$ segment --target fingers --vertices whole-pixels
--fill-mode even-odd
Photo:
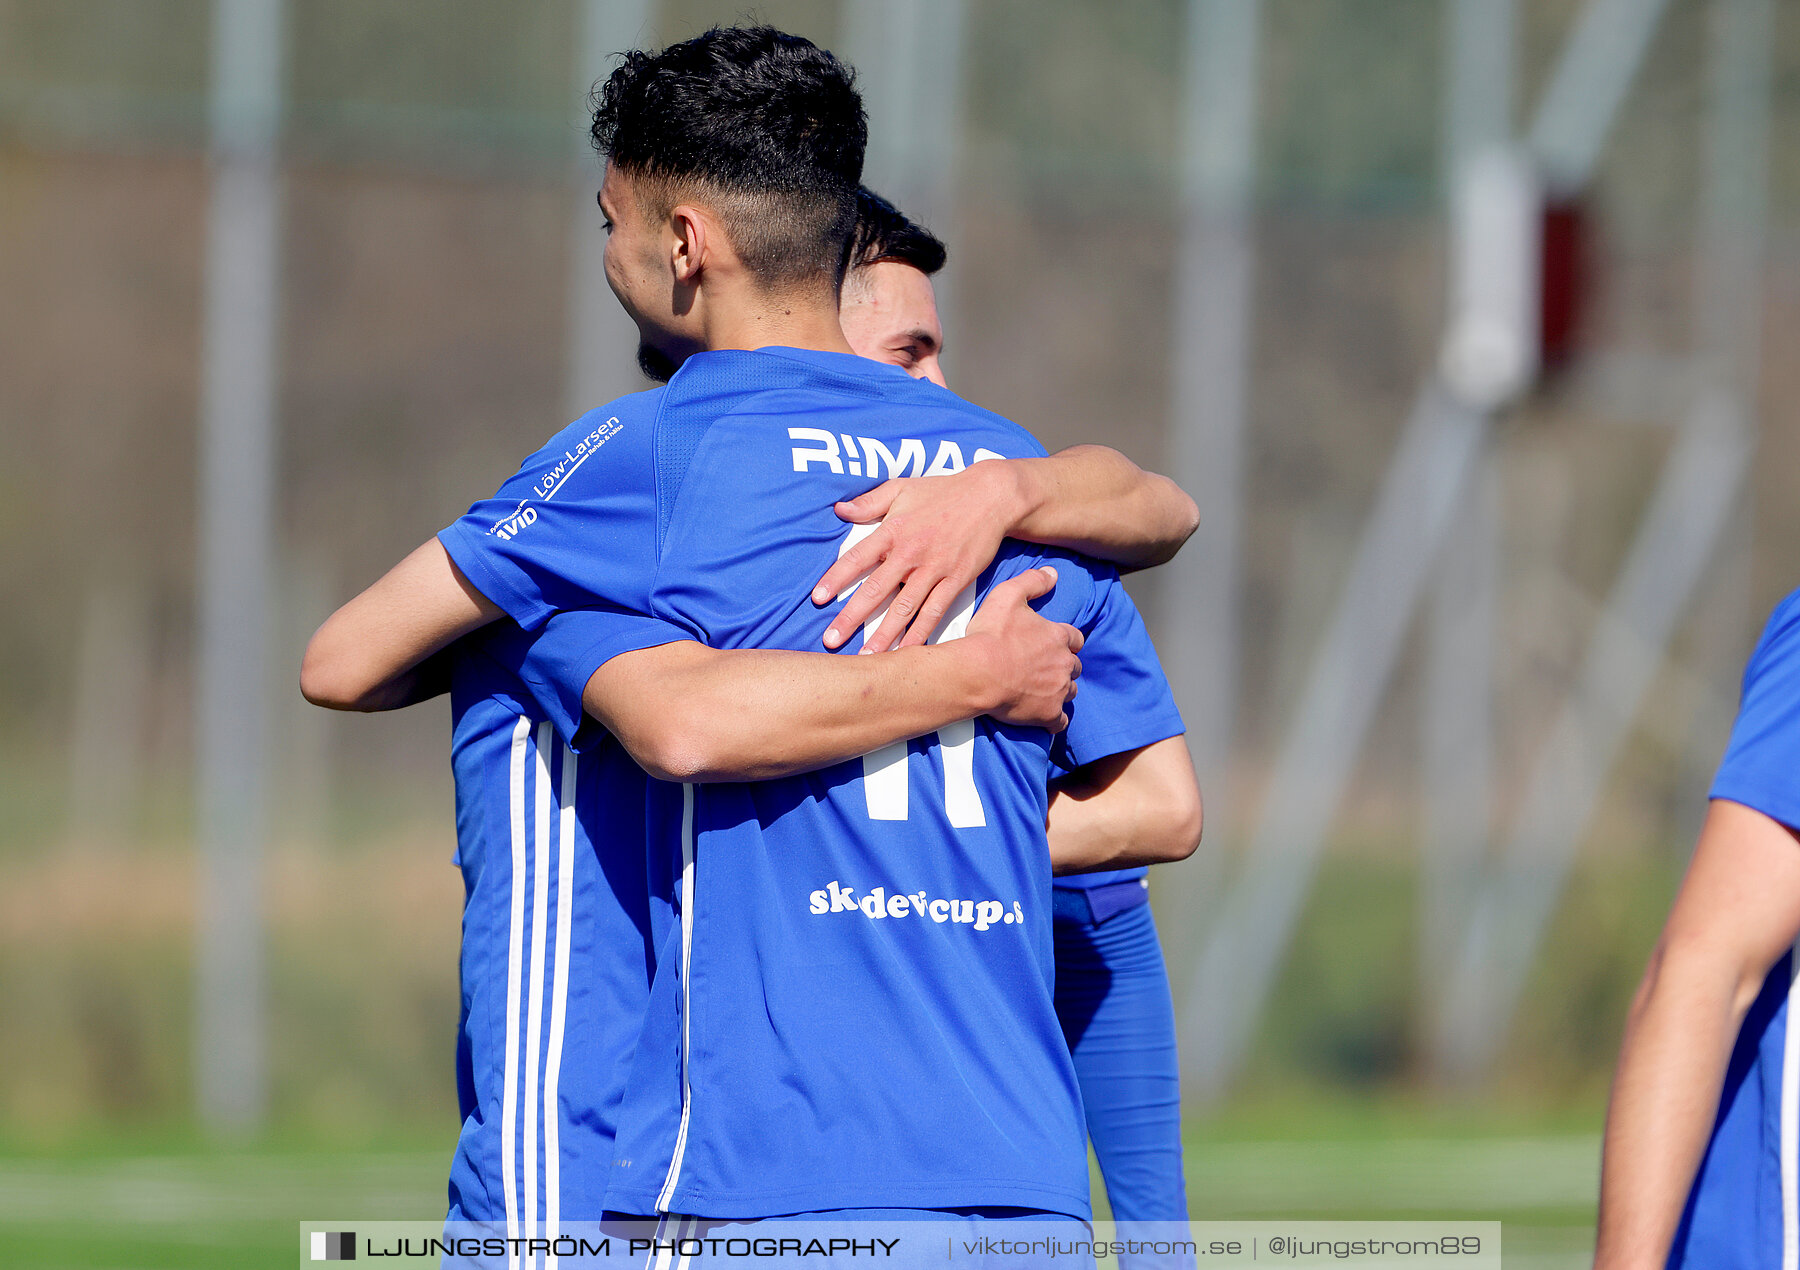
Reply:
[[[1065,707],[1078,695],[1079,687],[1077,680],[1081,672],[1080,659],[1074,659],[1074,666],[1064,694],[1063,703]],[[1070,720],[1069,711],[1064,708],[1046,728],[1052,735],[1066,729]]]
[[[1054,588],[1057,576],[1053,567],[1041,566],[1024,572],[995,586],[989,594],[987,603],[991,604],[998,600],[1003,603],[1015,600],[1026,603],[1047,594]]]
[[[831,622],[824,636],[826,648],[836,649],[843,644],[877,612],[886,604],[890,612],[880,620],[883,628],[894,618],[893,608],[889,603],[904,578],[901,569],[891,561],[884,563],[865,579]],[[873,638],[878,632],[870,631],[866,635]]]
[[[1067,624],[1062,624],[1070,652],[1079,654],[1085,643],[1085,636],[1078,628]],[[1079,659],[1076,663],[1079,667]]]
[[[933,586],[918,615],[896,647],[903,648],[923,645],[929,641],[942,624],[967,582],[952,576],[943,578]]]
[[[813,590],[811,598],[815,605],[826,605],[877,566],[888,554],[892,534],[884,528],[878,528],[857,544],[845,551],[821,578]],[[858,598],[868,590],[867,583],[858,589]]]
[[[835,510],[842,520],[852,523],[866,523],[880,519],[886,515],[902,487],[902,478],[894,478],[853,499],[837,502]]]
[[[1028,601],[1048,594],[1054,589],[1057,579],[1057,572],[1053,566],[1040,566],[1020,575],[1024,597]]]
[[[914,619],[920,616],[933,588],[933,580],[914,570],[890,605],[877,630],[869,634],[862,651],[871,653],[886,651],[896,645],[902,635],[907,633],[916,623]],[[925,627],[925,635],[929,636],[930,628]]]
[[[921,567],[917,561],[900,561],[890,554],[876,561],[862,556],[866,548],[890,551],[885,530],[881,530],[845,554],[821,580],[812,597],[815,604],[824,603],[872,567],[828,627],[823,642],[830,650],[840,647],[884,605],[888,606],[876,629],[866,631],[862,652],[872,653],[927,644],[939,628],[970,579]],[[1055,568],[1041,565],[993,587],[983,610],[995,610],[1010,604],[1024,605],[1053,591],[1057,580]],[[1075,627],[1060,623],[1070,652],[1079,652],[1085,636]]]

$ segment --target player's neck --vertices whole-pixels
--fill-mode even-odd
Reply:
[[[854,352],[843,335],[835,293],[822,289],[775,293],[748,289],[743,293],[709,305],[704,317],[706,346],[710,349],[753,349],[778,346],[846,353]]]

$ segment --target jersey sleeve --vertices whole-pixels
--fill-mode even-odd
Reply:
[[[1709,796],[1743,804],[1793,829],[1800,830],[1800,591],[1784,599],[1771,617],[1745,670],[1739,710],[1728,746]]]
[[[1070,704],[1068,727],[1054,739],[1051,751],[1052,772],[1066,773],[1102,758],[1140,748],[1186,732],[1172,693],[1140,614],[1111,567],[1089,564],[1094,583],[1087,604],[1074,623],[1085,635],[1078,695]]]
[[[599,724],[585,715],[582,697],[588,680],[602,665],[622,654],[695,638],[690,631],[668,622],[604,605],[556,612],[536,632],[525,632],[516,672],[566,743],[577,753],[590,747],[605,734]]]
[[[491,498],[481,500],[437,537],[467,580],[527,631],[538,628],[557,610],[602,604],[647,615],[658,556],[654,435],[661,390],[621,399],[571,425],[530,458]]]

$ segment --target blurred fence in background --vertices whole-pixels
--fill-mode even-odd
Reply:
[[[1525,1115],[1597,1107],[1627,999],[1685,854],[1734,703],[1736,674],[1763,613],[1800,579],[1800,361],[1800,67],[1800,9],[1763,0],[1131,0],[1010,0],[544,3],[288,0],[280,97],[272,544],[267,599],[266,1036],[274,1122],[365,1136],[449,1123],[458,910],[443,703],[370,720],[312,711],[292,687],[303,642],[326,612],[500,480],[576,409],[638,386],[623,328],[593,285],[597,163],[583,147],[582,90],[633,37],[655,45],[749,14],[809,36],[859,62],[873,114],[870,179],[946,233],[948,369],[957,390],[1061,445],[1098,440],[1187,480],[1204,504],[1191,561],[1130,582],[1185,692],[1212,810],[1202,855],[1158,879],[1156,899],[1201,1093],[1225,1099],[1325,1090],[1380,1101],[1451,1079]],[[0,0],[0,514],[11,545],[0,568],[0,1122],[25,1138],[191,1115],[199,515],[214,6],[206,0]],[[1523,140],[1583,22],[1612,22],[1602,48],[1623,48],[1636,12],[1648,37],[1578,200],[1559,202],[1545,232],[1581,229],[1580,318],[1533,389],[1494,410],[1474,481],[1444,492],[1459,512],[1486,505],[1492,587],[1364,618],[1392,626],[1392,678],[1358,658],[1374,636],[1351,633],[1337,691],[1373,676],[1366,729],[1309,699],[1352,569],[1418,394],[1438,373],[1449,312],[1454,155],[1469,127]],[[1494,1052],[1461,1056],[1433,1036],[1484,886],[1519,818],[1590,649],[1637,649],[1602,613],[1696,403],[1722,381],[1756,427],[1758,452],[1709,549],[1663,648],[1644,649],[1645,692],[1602,782],[1565,890],[1553,868],[1518,886],[1554,902],[1544,943],[1526,938],[1522,1009],[1489,1008]],[[1480,718],[1474,803],[1429,811],[1446,683],[1478,685],[1457,719]],[[1764,127],[1756,215],[1709,205],[1709,161]],[[1763,242],[1742,301],[1721,319],[1706,243]],[[1305,719],[1342,724],[1342,802],[1313,787]],[[1266,803],[1320,802],[1320,873]],[[1456,23],[1508,11],[1494,59],[1458,63]],[[1463,844],[1448,877],[1419,868],[1424,825]],[[1739,324],[1736,370],[1720,377],[1718,322]],[[1482,66],[1498,77],[1482,108],[1455,100]],[[1507,986],[1477,983],[1464,995],[1504,1002]],[[1275,853],[1243,858],[1269,822]],[[1675,546],[1705,527],[1674,517]]]

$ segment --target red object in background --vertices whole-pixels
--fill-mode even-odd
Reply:
[[[1563,369],[1577,354],[1581,327],[1591,286],[1590,262],[1590,218],[1585,204],[1576,198],[1547,199],[1542,212],[1540,294],[1540,364],[1547,373]]]

